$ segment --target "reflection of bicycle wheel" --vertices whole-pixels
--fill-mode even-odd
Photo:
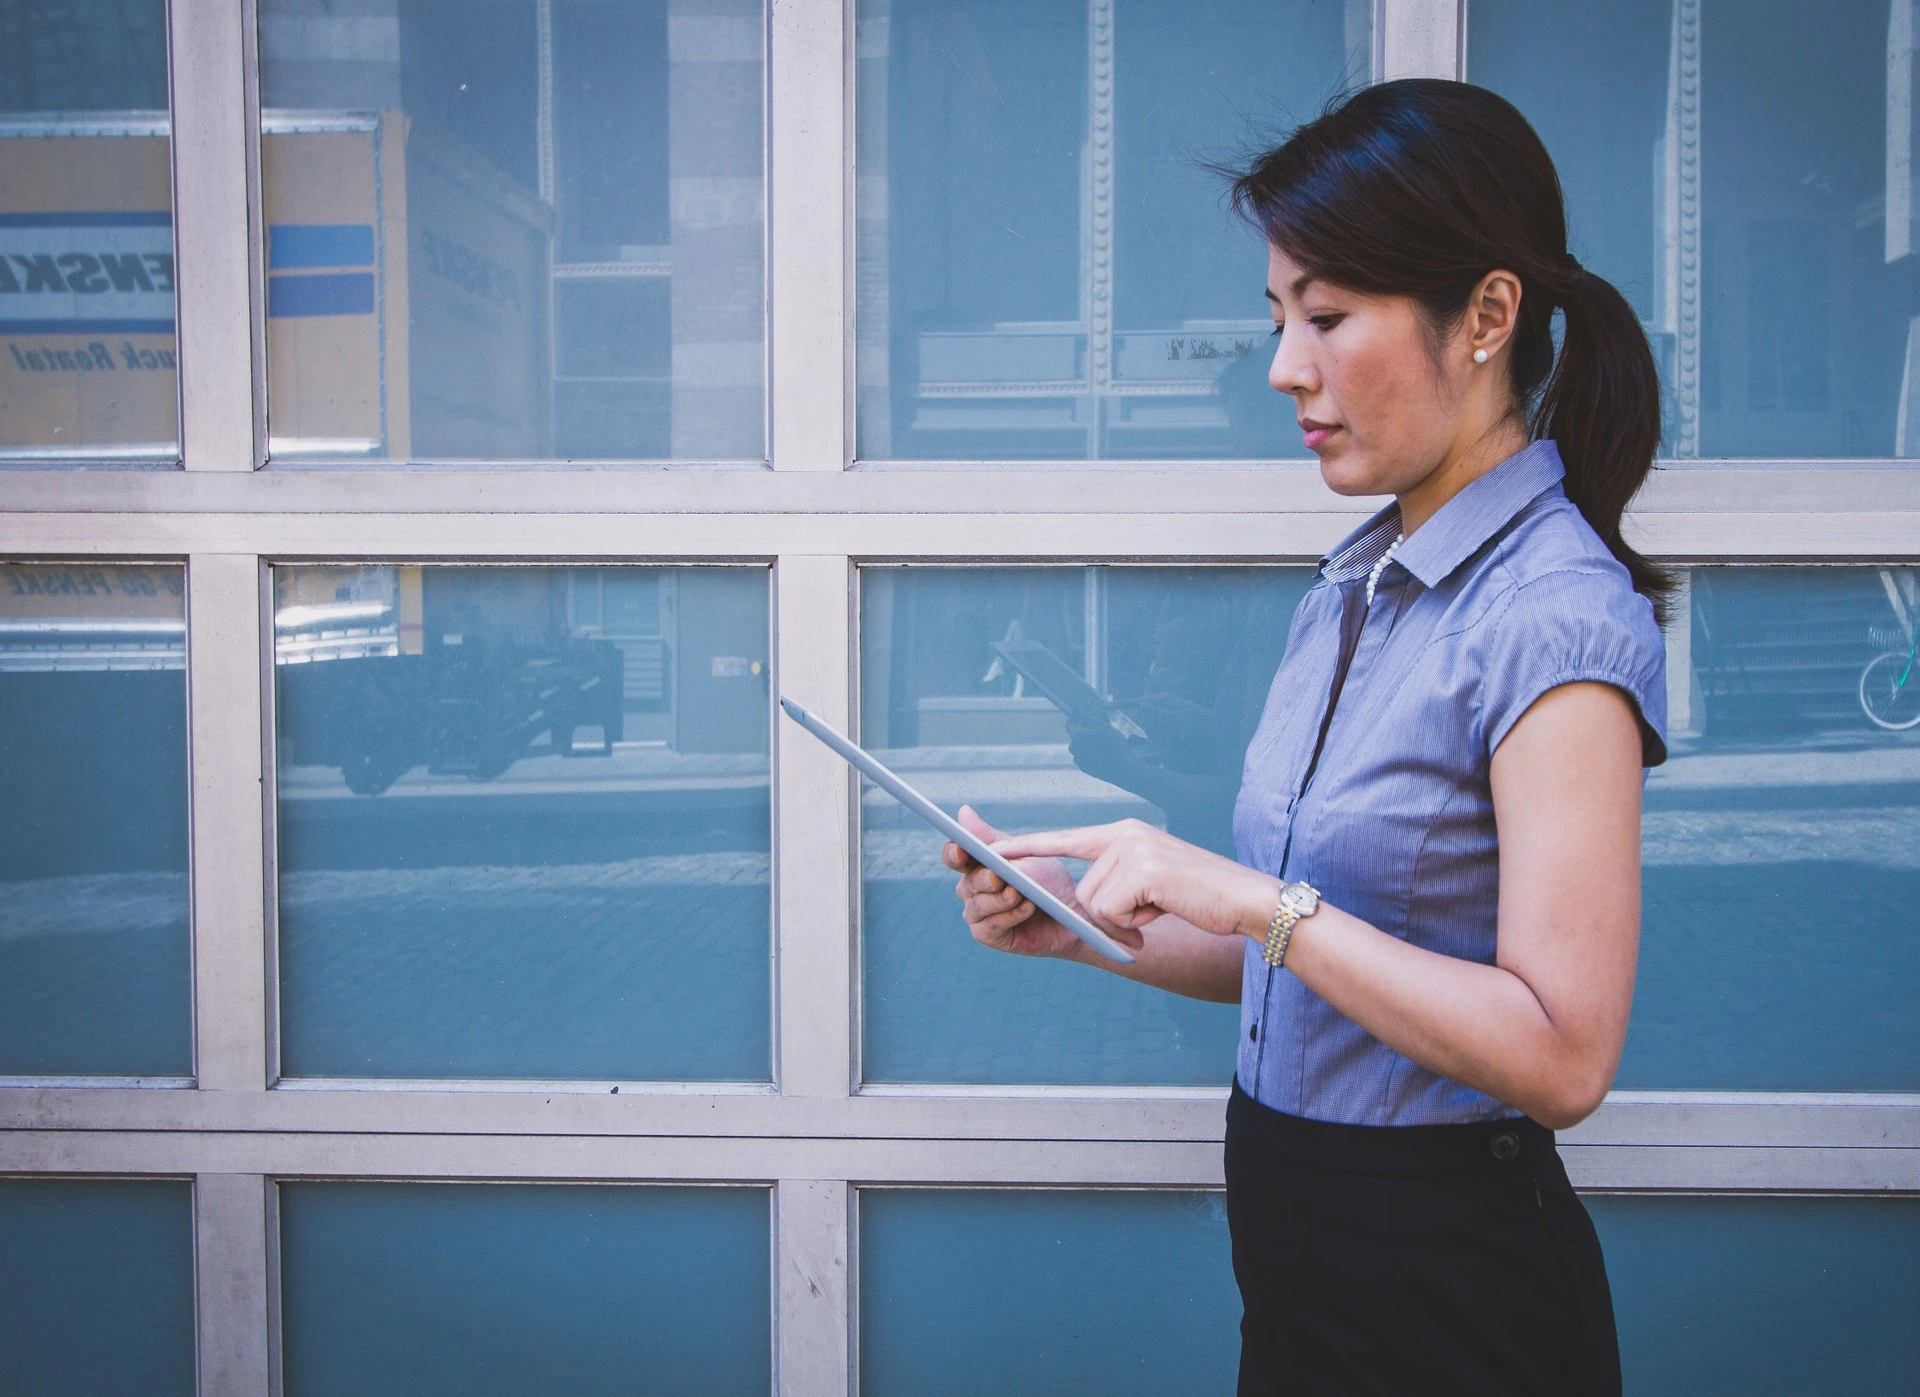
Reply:
[[[1884,729],[1903,730],[1920,724],[1920,664],[1916,664],[1914,651],[1893,650],[1879,656],[1867,665],[1859,680],[1859,698],[1862,708],[1873,723]]]

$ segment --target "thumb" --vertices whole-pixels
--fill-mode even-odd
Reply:
[[[997,841],[1004,837],[1002,833],[982,818],[968,805],[962,805],[957,816],[959,823],[971,833],[989,843]]]

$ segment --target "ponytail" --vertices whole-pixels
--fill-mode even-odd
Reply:
[[[1560,298],[1565,325],[1561,350],[1530,417],[1530,436],[1555,440],[1565,468],[1565,492],[1632,579],[1635,590],[1648,597],[1664,626],[1674,578],[1627,544],[1621,534],[1622,513],[1649,473],[1661,436],[1660,386],[1649,342],[1631,306],[1611,283],[1585,270],[1568,257],[1568,274]]]
[[[1484,88],[1445,79],[1404,79],[1363,88],[1343,98],[1233,179],[1232,206],[1303,269],[1333,284],[1364,293],[1410,296],[1438,333],[1457,327],[1474,288],[1490,270],[1505,269],[1521,278],[1522,296],[1509,357],[1516,413],[1529,403],[1528,434],[1554,439],[1565,466],[1565,491],[1664,623],[1673,577],[1626,544],[1620,531],[1623,512],[1651,469],[1661,436],[1659,384],[1650,345],[1632,309],[1612,284],[1586,271],[1568,254],[1562,189],[1550,157],[1535,131],[1509,102]],[[1566,317],[1563,344],[1556,362],[1551,318],[1558,308]]]

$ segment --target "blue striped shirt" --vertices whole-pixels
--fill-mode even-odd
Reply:
[[[1400,531],[1399,507],[1392,504],[1329,552],[1293,619],[1286,651],[1247,754],[1234,822],[1238,858],[1251,867],[1314,885],[1329,903],[1401,939],[1441,954],[1492,964],[1497,938],[1498,844],[1489,779],[1491,754],[1515,722],[1545,691],[1575,681],[1609,682],[1630,696],[1641,720],[1646,765],[1665,760],[1665,656],[1652,608],[1562,490],[1563,465],[1553,441],[1529,445],[1463,489],[1395,550],[1368,602],[1366,577]],[[1381,1125],[1460,1123],[1514,1115],[1512,1108],[1410,1061],[1347,1018],[1286,971],[1273,972],[1250,942],[1244,960],[1238,1076],[1242,1089],[1269,1108],[1322,1120]]]

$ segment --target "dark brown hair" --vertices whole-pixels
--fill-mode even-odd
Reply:
[[[1625,543],[1619,529],[1624,508],[1648,475],[1661,438],[1659,382],[1650,346],[1635,313],[1614,286],[1582,268],[1568,253],[1562,188],[1549,154],[1530,124],[1509,102],[1482,87],[1438,79],[1404,79],[1364,88],[1336,101],[1320,116],[1236,175],[1231,192],[1233,207],[1293,261],[1318,279],[1362,293],[1411,296],[1437,336],[1458,325],[1474,288],[1487,273],[1499,268],[1519,276],[1523,291],[1509,358],[1515,404],[1526,411],[1529,436],[1555,439],[1566,469],[1565,491],[1663,619],[1673,579]],[[1564,314],[1563,343],[1556,360],[1551,321],[1556,308]]]

